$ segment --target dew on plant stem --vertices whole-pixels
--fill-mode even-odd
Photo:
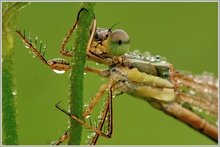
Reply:
[[[84,107],[88,107],[89,105],[90,104],[86,103],[85,102]]]
[[[17,91],[15,90],[13,90],[12,93],[14,96],[17,95]]]
[[[36,56],[36,54],[33,54],[32,57],[35,58]]]

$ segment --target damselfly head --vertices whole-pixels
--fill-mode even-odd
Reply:
[[[128,52],[130,45],[130,40],[128,35],[125,31],[117,29],[118,30],[115,30],[108,36],[107,41],[107,45],[110,53],[114,56],[119,56],[123,55],[127,52]]]

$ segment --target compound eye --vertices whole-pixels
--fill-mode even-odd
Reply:
[[[119,56],[123,55],[127,52],[128,52],[130,45],[130,40],[128,35],[125,31],[121,30],[118,29],[118,30],[113,31],[109,36],[107,40],[107,43],[109,51],[113,56]]]

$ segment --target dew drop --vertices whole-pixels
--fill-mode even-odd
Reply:
[[[199,113],[200,112],[204,111],[202,109],[198,109]]]
[[[194,106],[193,105],[193,109],[198,110],[198,107]]]
[[[211,113],[208,111],[205,112],[207,116],[208,115]]]
[[[99,121],[102,117],[102,115],[99,115],[98,117]],[[100,114],[102,113],[101,111]]]
[[[32,37],[30,31],[29,34],[29,41],[32,42]]]
[[[50,145],[56,145],[57,141],[52,141],[51,140]]]
[[[94,132],[90,135],[93,137],[97,134]]]
[[[151,53],[149,52],[145,52],[142,54],[146,57],[150,57],[151,55]]]
[[[196,94],[195,91],[191,90],[188,92],[192,95],[195,95]]]
[[[135,55],[140,54],[140,51],[138,50],[134,50],[133,53]]]
[[[97,127],[98,126],[97,122],[94,122],[94,126]]]
[[[166,63],[167,60],[166,57],[161,57],[161,61],[162,63]]]
[[[85,118],[87,119],[91,117],[90,113],[89,116],[88,114]]]
[[[88,107],[90,105],[87,103],[83,105],[85,106],[83,107]]]
[[[151,62],[155,62],[156,59],[153,55],[150,59]]]
[[[36,48],[36,44],[32,43],[32,45],[35,49]]]
[[[161,57],[158,55],[155,56],[155,61],[158,62],[162,61],[161,60]]]
[[[13,95],[17,95],[17,91],[15,90],[13,90],[12,93]]]
[[[29,48],[29,46],[27,45],[25,45],[25,48]]]
[[[91,141],[89,140],[84,141],[88,144],[91,144]]]
[[[66,72],[63,70],[57,70],[53,69],[54,72],[58,74],[62,74]]]

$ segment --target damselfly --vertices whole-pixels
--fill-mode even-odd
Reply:
[[[159,56],[151,56],[148,54],[144,55],[137,52],[137,51],[131,53],[126,54],[119,58],[114,58],[106,52],[105,53],[100,49],[97,53],[97,49],[93,50],[92,48],[89,48],[92,54],[88,53],[89,59],[94,60],[100,63],[104,63],[111,66],[109,70],[104,70],[102,71],[91,68],[86,68],[87,71],[92,71],[98,73],[104,77],[110,76],[112,80],[109,84],[109,90],[111,87],[115,88],[113,84],[117,85],[120,91],[128,93],[132,95],[138,95],[144,97],[151,97],[155,100],[155,96],[158,91],[157,87],[162,90],[162,94],[172,99],[165,100],[170,103],[174,97],[174,95],[178,95],[182,96],[183,95],[178,89],[178,85],[176,85],[177,81],[181,76],[177,72],[173,70],[171,65],[165,61],[161,64],[162,60]],[[134,90],[138,88],[146,88],[146,84],[147,84],[151,90],[155,90],[156,93],[152,92],[152,96],[147,95],[143,95],[142,96],[143,92],[133,92],[129,90]],[[145,83],[145,80],[149,78],[153,79],[158,76],[157,80],[159,80],[158,84],[162,83],[163,86],[159,85],[155,83]],[[111,92],[109,98],[106,103],[106,110],[110,109],[109,109],[111,102]],[[126,74],[131,72],[131,76],[132,75],[140,74],[138,75],[142,77],[142,79],[135,79],[136,77],[129,76]],[[204,75],[205,76],[200,78],[198,75],[198,79],[204,81],[204,77],[212,78],[212,76]],[[108,32],[108,30],[103,30],[102,35],[106,35],[106,33],[112,34],[112,32]],[[183,104],[192,109],[188,101]],[[161,101],[165,98],[162,98],[159,103],[158,100],[154,103],[162,105]],[[187,77],[186,79],[192,80],[189,82],[192,83],[194,78]],[[106,40],[107,40],[108,36],[102,40],[104,41],[101,44],[102,46]],[[191,97],[195,90],[194,90],[189,92]],[[193,97],[193,103],[197,101],[197,99]],[[179,102],[184,101],[179,96]],[[153,76],[152,77],[147,75],[142,73],[147,73]],[[212,92],[218,90],[211,88]],[[103,134],[97,130],[96,129],[96,133]],[[186,84],[186,80],[180,82]],[[92,41],[97,44],[97,40]],[[167,87],[163,85],[168,83]],[[166,80],[159,81],[164,78]],[[167,91],[165,94],[163,90]],[[138,70],[132,70],[136,68]],[[216,84],[210,84],[214,86]],[[210,103],[213,103],[212,99]],[[23,35],[18,32],[21,36]],[[173,74],[174,77],[170,76]],[[174,106],[177,107],[176,103]],[[209,111],[210,109],[205,108]],[[100,28],[96,30],[101,30]],[[195,83],[199,81],[194,81]],[[188,91],[188,89],[183,89]],[[202,103],[200,101],[199,105]],[[189,89],[192,89],[191,86]],[[157,98],[161,98],[160,96]],[[22,39],[25,40],[25,38]],[[207,84],[208,83],[202,83]],[[146,89],[143,90],[146,91]],[[124,35],[123,38],[124,40]]]

